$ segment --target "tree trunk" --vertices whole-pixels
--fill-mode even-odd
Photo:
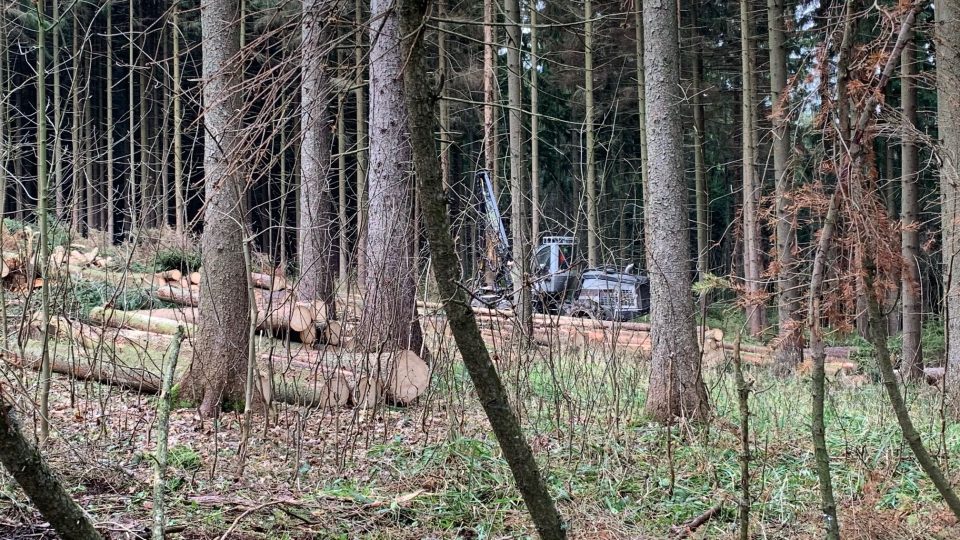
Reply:
[[[558,540],[566,537],[566,530],[523,433],[517,416],[509,402],[506,391],[484,345],[464,287],[459,286],[460,271],[454,244],[450,235],[450,222],[440,176],[436,165],[434,100],[427,74],[426,55],[421,34],[417,30],[426,14],[429,0],[405,0],[400,2],[401,22],[401,35],[407,36],[404,42],[404,57],[409,59],[403,74],[414,160],[440,295],[445,299],[445,309],[459,349],[483,407],[541,538],[545,540]],[[508,21],[519,14],[519,9],[511,9],[507,14]]]
[[[80,232],[81,187],[79,167],[81,162],[80,155],[80,90],[80,64],[79,59],[81,51],[79,43],[79,16],[75,13],[72,19],[72,46],[71,55],[73,64],[71,90],[71,160],[71,230]]]
[[[21,432],[11,406],[4,399],[0,406],[0,460],[35,505],[43,516],[64,540],[99,540],[101,536],[94,527],[89,516],[69,495],[37,449],[27,441]]]
[[[450,158],[451,154],[450,123],[450,104],[449,100],[450,90],[450,82],[446,79],[450,76],[447,43],[447,34],[449,30],[447,21],[440,21],[437,37],[438,77],[442,85],[439,98],[439,121],[441,177],[444,190],[448,195],[451,188],[451,167]],[[438,0],[438,14],[444,19],[447,15],[447,0]]]
[[[648,206],[658,211],[645,214],[651,292],[652,362],[646,412],[660,422],[672,422],[675,417],[703,420],[710,414],[706,390],[701,374],[699,353],[694,332],[694,309],[689,294],[691,287],[688,257],[689,249],[687,193],[683,167],[682,115],[680,111],[678,25],[675,4],[664,0],[651,0],[643,7],[645,92],[647,122],[646,131],[649,154]]]
[[[405,120],[407,114],[401,85],[402,70],[405,59],[401,55],[398,19],[391,0],[372,0],[370,19],[382,22],[371,26],[370,78],[370,130],[369,161],[370,173],[366,249],[365,287],[366,297],[356,337],[358,342],[370,350],[389,349],[409,349],[421,354],[422,336],[416,316],[416,277],[414,273],[413,247],[414,239],[413,209],[414,199],[413,178],[409,167],[411,152]]]
[[[50,315],[50,286],[46,278],[49,258],[48,213],[48,174],[46,100],[46,56],[45,31],[48,23],[44,14],[43,4],[38,4],[37,40],[36,113],[37,129],[36,133],[37,149],[37,219],[39,226],[39,247],[38,274],[42,282],[40,290],[41,296],[41,322],[44,333],[40,379],[39,413],[40,417],[40,442],[45,441],[49,434],[49,400],[51,371],[46,336]]]
[[[497,96],[496,77],[496,27],[495,0],[484,0],[484,21],[483,36],[484,42],[483,75],[484,102],[483,107],[483,136],[484,168],[489,171],[496,192],[498,186],[496,124],[496,100]]]
[[[762,273],[762,256],[760,230],[758,216],[759,211],[760,183],[757,171],[757,128],[755,58],[752,32],[753,26],[750,0],[740,0],[741,52],[742,96],[742,149],[743,195],[742,217],[743,231],[744,275],[747,296],[746,309],[748,329],[751,336],[759,336],[766,327],[764,301],[759,297],[763,294]]]
[[[528,195],[524,175],[525,171],[522,109],[521,36],[520,24],[521,20],[519,0],[505,0],[506,42],[508,75],[510,165],[511,217],[512,255],[514,263],[511,269],[515,309],[525,336],[532,336],[532,325],[531,288],[527,283],[527,270],[530,257],[529,216],[527,210],[527,199]]]
[[[694,163],[697,247],[697,271],[700,279],[704,279],[709,271],[709,247],[710,239],[709,216],[709,193],[706,181],[706,166],[704,152],[704,140],[705,130],[704,107],[702,100],[702,39],[699,33],[698,19],[695,6],[692,14],[694,47],[692,59],[692,99],[694,126]],[[702,310],[706,307],[707,294],[702,294]]]
[[[347,208],[347,165],[346,154],[347,150],[346,139],[345,96],[340,93],[337,100],[337,114],[336,118],[338,166],[338,199],[337,216],[339,253],[338,278],[345,287],[348,282],[349,274],[348,264],[349,260],[348,225]],[[342,64],[341,56],[338,51],[338,63]]]
[[[52,48],[51,53],[53,69],[53,104],[54,122],[53,157],[55,169],[53,187],[55,198],[55,216],[58,221],[64,218],[65,207],[63,179],[63,170],[62,125],[61,73],[61,68],[59,60],[61,31],[58,26],[54,31],[52,37]],[[52,0],[52,20],[59,21],[60,16],[60,0]]]
[[[594,104],[593,67],[593,46],[594,38],[592,4],[592,0],[584,0],[584,64],[585,134],[585,165],[586,171],[583,189],[585,193],[586,205],[588,264],[590,268],[595,268],[600,264],[599,220],[597,208],[597,192],[596,167],[593,117],[595,110]]]
[[[790,194],[792,186],[789,158],[791,147],[791,140],[789,128],[789,96],[786,92],[787,75],[784,0],[767,0],[770,71],[773,135],[772,139],[775,182],[776,212],[775,232],[776,236],[778,311],[778,328],[779,336],[776,357],[777,370],[782,373],[790,372],[802,361],[803,335],[796,317],[799,306],[799,289],[794,267],[795,234],[791,211],[793,203]]]
[[[901,133],[901,183],[902,187],[901,204],[901,252],[903,260],[901,274],[902,319],[903,323],[901,373],[906,380],[913,382],[922,381],[924,363],[921,343],[922,323],[922,309],[920,263],[919,229],[922,225],[918,218],[919,209],[918,198],[919,182],[918,159],[918,149],[916,141],[917,101],[917,91],[915,79],[917,72],[917,51],[914,38],[914,31],[910,29],[909,40],[902,53],[900,86],[903,121]]]
[[[368,143],[366,118],[367,108],[364,90],[364,76],[363,32],[357,31],[354,49],[355,87],[354,91],[355,107],[356,141],[357,153],[356,158],[357,210],[356,214],[357,246],[356,250],[357,264],[357,282],[362,287],[366,264],[366,227],[368,211],[368,181],[367,177],[368,163]],[[355,28],[363,28],[362,8],[363,4],[362,0],[355,0],[355,9],[354,18]]]
[[[136,156],[135,105],[134,82],[135,71],[134,16],[135,4],[134,0],[130,0],[129,4],[128,25],[128,103],[128,158],[129,162],[128,181],[128,202],[127,206],[130,222],[130,232],[134,231],[140,226],[138,206],[142,201],[138,200],[136,165]]]
[[[181,101],[182,97],[180,59],[180,34],[178,0],[172,0],[171,10],[172,38],[172,72],[173,124],[174,128],[173,141],[173,161],[175,213],[175,230],[179,235],[185,232],[187,226],[186,213],[185,188],[183,176],[183,163],[182,124],[183,115]]]
[[[538,8],[535,3],[528,3],[529,9],[529,43],[530,51],[529,55],[530,69],[530,94],[531,172],[531,233],[530,240],[535,247],[539,243],[541,232],[540,228],[541,214],[540,176],[539,127],[539,49],[537,24]]]
[[[114,224],[115,210],[115,181],[113,173],[114,155],[114,145],[113,132],[114,128],[113,109],[113,70],[112,23],[112,4],[105,7],[106,13],[106,38],[107,42],[106,51],[106,109],[106,169],[107,173],[105,229],[110,242],[114,242],[115,232]]]
[[[330,87],[327,58],[329,53],[327,40],[332,37],[325,22],[331,7],[326,0],[308,0],[303,3],[301,79],[301,133],[300,162],[301,172],[299,193],[301,216],[299,235],[299,263],[300,273],[299,294],[306,301],[320,300],[326,305],[326,319],[337,319],[334,292],[337,255],[333,248],[333,233],[337,217],[330,180],[332,132],[329,125]]]
[[[199,307],[200,319],[193,360],[183,382],[184,395],[198,402],[202,416],[216,416],[224,402],[238,410],[243,406],[248,348],[249,302],[247,292],[247,270],[242,252],[244,237],[242,199],[244,158],[239,147],[239,133],[242,126],[242,105],[239,90],[242,74],[235,62],[239,52],[239,29],[236,23],[240,12],[237,0],[211,0],[201,5],[203,90],[205,206],[201,253],[204,262],[203,289]]]
[[[636,56],[636,69],[638,100],[638,125],[641,167],[640,172],[640,178],[643,214],[641,217],[644,224],[643,235],[644,268],[650,269],[650,265],[647,256],[645,219],[647,206],[649,202],[648,193],[648,149],[646,129],[646,109],[644,61],[644,38],[642,0],[635,0],[634,5]]]
[[[945,383],[954,418],[960,418],[960,342],[960,249],[960,233],[958,229],[960,213],[960,106],[956,93],[960,85],[960,0],[941,0],[936,6],[937,117],[940,137],[940,182],[942,209],[942,226],[946,312],[947,360]]]

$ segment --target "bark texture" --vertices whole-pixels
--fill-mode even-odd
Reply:
[[[918,147],[916,142],[917,92],[915,77],[917,73],[914,32],[911,28],[908,35],[909,40],[901,55],[901,107],[903,118],[901,138],[901,251],[903,266],[901,273],[902,321],[902,359],[900,371],[904,378],[913,382],[922,380],[924,366],[921,339],[922,310],[920,264],[918,205]]]
[[[366,291],[364,307],[356,337],[367,349],[409,349],[421,354],[422,338],[419,323],[416,318],[416,277],[414,273],[414,181],[411,169],[411,151],[406,122],[407,113],[401,81],[404,59],[401,54],[398,20],[392,0],[371,0],[371,19],[379,23],[371,25],[369,141],[369,174],[368,213],[365,252],[366,265],[364,278]]]
[[[26,440],[20,430],[12,408],[5,400],[0,405],[0,460],[44,517],[64,540],[99,540],[101,536],[94,527],[89,516],[70,496],[63,487],[38,450]]]
[[[515,309],[525,334],[531,337],[533,328],[531,298],[531,288],[527,282],[527,262],[530,258],[530,224],[527,203],[528,192],[525,178],[523,118],[521,112],[523,104],[522,96],[520,8],[518,0],[505,0],[505,15],[506,21],[509,113],[510,171],[512,255],[514,262],[511,268]]]
[[[789,168],[789,159],[791,140],[789,129],[787,84],[787,66],[784,5],[784,0],[767,0],[770,73],[773,133],[772,142],[775,183],[776,212],[775,233],[776,237],[778,312],[778,337],[776,355],[776,368],[781,373],[790,372],[802,361],[803,335],[797,320],[797,312],[799,308],[799,290],[794,265],[795,232],[792,220],[791,175]]]
[[[247,294],[247,270],[242,252],[244,213],[242,207],[243,159],[239,151],[239,134],[242,124],[239,88],[242,75],[237,57],[239,52],[239,27],[236,23],[240,14],[238,0],[211,0],[201,5],[203,69],[205,206],[201,253],[204,267],[203,290],[199,304],[200,320],[192,363],[182,385],[185,395],[199,403],[201,415],[215,416],[226,400],[232,407],[243,407],[248,342],[249,302]]]
[[[306,301],[323,301],[327,319],[336,319],[334,296],[335,275],[338,264],[337,254],[334,248],[334,228],[338,218],[330,181],[332,132],[330,127],[331,117],[329,110],[331,96],[327,59],[331,26],[326,22],[334,0],[305,0],[302,4],[301,45],[301,171],[299,192],[301,217],[299,232],[299,267],[300,271],[299,296]]]
[[[595,137],[593,118],[594,113],[593,56],[594,38],[592,4],[592,0],[584,0],[584,87],[585,109],[584,127],[585,137],[585,166],[586,172],[583,187],[585,194],[586,206],[588,266],[594,268],[598,266],[600,249],[599,234],[599,221],[597,205],[597,185],[596,174]]]
[[[646,135],[649,161],[648,200],[646,205],[647,257],[651,287],[652,365],[646,411],[657,420],[669,423],[675,417],[704,420],[709,412],[706,390],[701,374],[699,353],[694,332],[694,310],[690,294],[689,249],[687,193],[683,167],[683,143],[681,129],[681,98],[678,94],[679,70],[678,21],[674,3],[663,0],[645,2],[643,11],[646,115]]]
[[[936,3],[936,45],[938,121],[940,140],[940,178],[942,219],[945,300],[947,307],[947,347],[946,388],[954,418],[960,417],[960,379],[957,375],[960,370],[960,200],[960,125],[960,105],[956,91],[960,84],[960,0],[942,0]]]
[[[749,0],[740,0],[741,52],[742,96],[742,155],[743,197],[742,212],[743,234],[744,278],[746,285],[747,302],[746,313],[749,332],[753,336],[757,336],[763,332],[766,325],[764,304],[761,297],[763,293],[763,285],[761,281],[762,267],[762,256],[760,230],[758,217],[760,192],[760,181],[757,169],[757,122],[755,56],[752,33],[753,29],[752,7]]]
[[[458,284],[460,270],[450,230],[451,224],[447,213],[446,200],[437,163],[437,153],[434,139],[435,127],[434,103],[436,96],[431,92],[422,37],[419,30],[430,0],[401,0],[402,32],[406,57],[410,59],[403,74],[414,158],[428,237],[439,289],[456,342],[494,432],[541,538],[550,540],[566,538],[566,528],[549,493],[529,445],[524,437],[516,414],[509,403],[506,391],[486,349],[465,289]]]

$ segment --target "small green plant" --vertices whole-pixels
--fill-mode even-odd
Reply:
[[[195,250],[185,250],[167,248],[159,250],[155,259],[155,266],[157,271],[173,270],[174,269],[184,272],[193,272],[198,270],[201,265],[201,260],[200,253]]]
[[[199,453],[187,446],[183,445],[175,445],[168,450],[168,465],[186,470],[198,470],[202,465],[202,459]]]

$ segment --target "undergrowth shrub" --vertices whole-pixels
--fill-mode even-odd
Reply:
[[[173,248],[163,248],[157,252],[155,260],[155,266],[157,271],[163,271],[176,269],[182,272],[193,272],[198,270],[201,265],[201,260],[200,253],[195,250],[185,250]]]
[[[158,299],[149,291],[144,289],[132,288],[119,290],[112,285],[82,280],[74,283],[72,299],[66,310],[74,316],[87,317],[93,308],[102,306],[110,301],[115,309],[126,310],[157,309],[171,307],[175,305]]]

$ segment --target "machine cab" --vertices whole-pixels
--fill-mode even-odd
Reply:
[[[533,265],[532,272],[535,278],[534,287],[536,294],[557,297],[561,296],[569,289],[577,286],[579,276],[576,270],[576,257],[575,246],[573,237],[561,236],[549,236],[543,238],[533,257]]]

